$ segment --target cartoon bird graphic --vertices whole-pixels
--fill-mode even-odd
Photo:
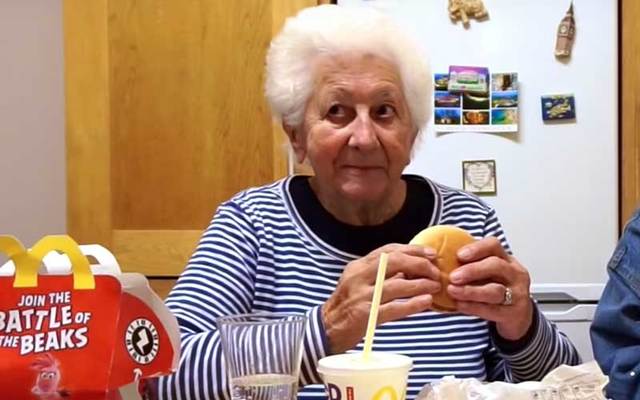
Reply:
[[[38,373],[35,384],[31,390],[33,394],[37,396],[41,400],[59,400],[68,397],[68,393],[66,391],[59,388],[61,377],[59,367],[59,363],[51,354],[47,353],[39,357],[31,364],[31,368],[37,371]]]

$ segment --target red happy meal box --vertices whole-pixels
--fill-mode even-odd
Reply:
[[[11,259],[15,273],[7,272],[6,265],[0,269],[0,399],[16,400],[99,399],[121,399],[118,388],[141,379],[169,374],[175,370],[179,359],[179,334],[177,322],[159,297],[152,292],[145,277],[139,274],[120,274],[118,270],[101,270],[100,265],[92,266],[75,242],[69,236],[46,236],[28,251],[12,236],[0,236],[0,250]],[[44,257],[53,250],[65,253],[70,263],[72,274],[49,273],[39,274]]]

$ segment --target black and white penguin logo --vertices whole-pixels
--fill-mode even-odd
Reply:
[[[125,341],[128,352],[132,359],[139,364],[147,364],[154,360],[158,352],[159,344],[159,338],[157,330],[151,321],[144,319],[136,319],[129,324],[126,332]]]

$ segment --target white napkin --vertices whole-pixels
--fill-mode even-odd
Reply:
[[[555,369],[548,374],[539,382],[530,381],[514,384],[501,382],[483,383],[476,379],[459,379],[449,375],[436,383],[425,385],[415,400],[501,400],[505,399],[514,400],[607,400],[602,391],[608,382],[608,378],[603,374],[596,362],[592,361],[578,366],[571,366],[563,365]]]

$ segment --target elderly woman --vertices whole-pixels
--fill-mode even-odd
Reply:
[[[474,196],[418,176],[403,175],[421,128],[426,124],[430,111],[431,78],[427,66],[412,44],[387,17],[370,9],[353,9],[329,5],[304,10],[286,24],[269,49],[266,68],[266,95],[274,113],[282,122],[298,161],[308,160],[315,176],[292,176],[265,186],[245,190],[220,206],[189,263],[166,302],[182,326],[182,356],[178,373],[158,382],[161,399],[207,399],[228,397],[228,386],[215,319],[225,315],[262,311],[305,313],[309,317],[301,369],[299,398],[316,398],[324,393],[316,368],[319,358],[362,347],[380,252],[390,253],[379,318],[379,337],[373,349],[406,354],[414,359],[407,395],[412,400],[423,385],[446,375],[508,381],[537,380],[559,364],[579,362],[579,356],[569,341],[538,310],[529,295],[530,278],[526,269],[508,253],[508,245],[494,210]],[[451,276],[452,286],[440,287],[438,269],[433,265],[434,250],[405,244],[422,229],[435,224],[452,224],[464,229],[480,240],[462,249],[458,255],[463,266]],[[458,313],[440,313],[431,310],[432,294],[445,289],[457,301]]]

